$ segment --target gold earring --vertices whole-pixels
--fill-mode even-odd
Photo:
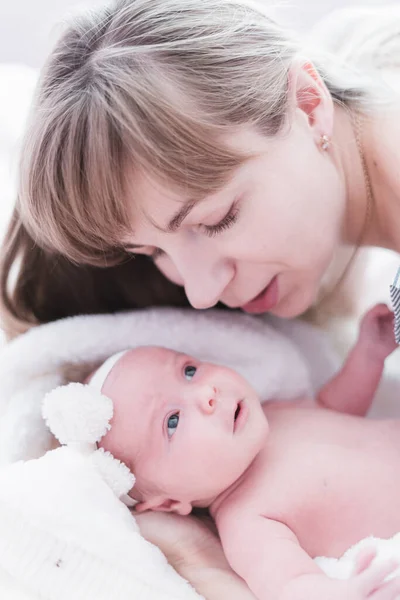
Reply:
[[[328,150],[331,144],[331,140],[329,136],[325,134],[321,135],[319,143],[321,150],[326,151]]]

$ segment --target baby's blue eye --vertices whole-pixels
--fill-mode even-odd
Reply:
[[[172,437],[172,436],[175,432],[178,426],[179,420],[179,413],[175,413],[168,418],[167,427],[168,437]]]
[[[184,371],[184,375],[186,379],[191,380],[195,374],[197,370],[197,368],[196,367],[192,365],[189,365],[185,367]]]

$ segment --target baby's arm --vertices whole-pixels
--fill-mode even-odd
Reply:
[[[353,577],[347,580],[338,580],[329,578],[318,568],[316,564],[301,547],[296,537],[290,529],[282,523],[259,516],[231,520],[222,518],[218,526],[226,556],[232,567],[246,582],[258,600],[362,600],[366,599],[377,600],[394,600],[400,592],[400,579],[396,578],[386,584],[384,579],[397,568],[397,564],[391,561],[376,567],[371,565],[374,553],[360,564]]]
[[[384,304],[379,304],[370,310],[363,318],[361,322],[358,340],[350,352],[346,361],[339,373],[320,390],[317,400],[319,404],[326,408],[350,414],[364,416],[368,411],[371,405],[383,372],[385,359],[398,347],[395,341],[393,315],[392,311]]]

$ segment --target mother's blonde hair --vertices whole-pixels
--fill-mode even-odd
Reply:
[[[18,199],[3,249],[1,278],[3,318],[11,336],[32,324],[72,314],[110,311],[156,304],[185,304],[184,292],[167,282],[144,257],[131,259],[121,242],[129,232],[128,203],[136,203],[134,175],[145,171],[196,199],[219,189],[249,155],[233,151],[224,140],[241,125],[251,124],[268,137],[280,134],[287,119],[288,72],[301,51],[300,43],[267,16],[263,8],[242,0],[118,0],[111,5],[74,19],[60,38],[42,72],[22,153]],[[349,107],[371,107],[376,90],[373,81],[334,58],[317,54],[314,61],[335,101]],[[386,29],[382,28],[379,44],[375,39],[375,49],[383,47]]]

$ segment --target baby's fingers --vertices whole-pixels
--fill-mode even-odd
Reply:
[[[370,567],[372,562],[376,556],[376,552],[375,548],[371,547],[367,547],[360,551],[356,558],[356,561],[353,575],[357,575],[360,574]]]
[[[400,599],[400,577],[397,576],[392,579],[386,582],[382,583],[378,590],[377,590],[370,595],[371,600],[396,600]]]
[[[371,314],[372,314],[377,317],[393,316],[393,312],[391,309],[387,304],[383,303],[379,303],[371,310]]]
[[[398,561],[390,560],[370,567],[357,576],[358,582],[362,591],[367,598],[370,594],[372,598],[380,599],[380,596],[374,596],[372,592],[377,592],[382,588],[383,590],[386,584],[385,579],[395,571],[399,566]],[[394,596],[389,596],[390,598]]]

